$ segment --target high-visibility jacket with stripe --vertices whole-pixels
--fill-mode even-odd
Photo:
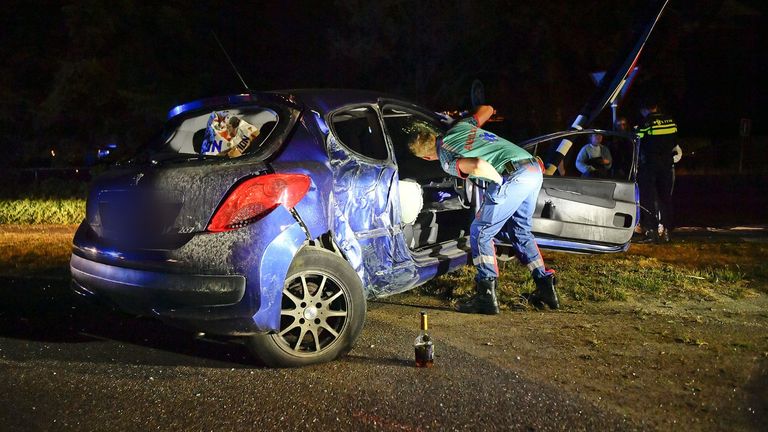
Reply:
[[[670,117],[661,113],[651,113],[646,118],[645,123],[636,130],[637,135],[640,140],[640,164],[643,165],[659,167],[671,167],[673,164],[673,149],[676,145],[677,137],[677,126],[674,120]]]

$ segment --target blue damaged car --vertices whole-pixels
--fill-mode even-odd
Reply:
[[[447,176],[437,163],[416,158],[407,151],[407,141],[420,128],[447,129],[445,118],[412,103],[372,92],[329,90],[300,90],[248,94],[193,102],[173,108],[161,137],[129,160],[115,166],[93,181],[87,201],[86,217],[75,234],[71,264],[74,291],[83,295],[101,298],[126,312],[158,318],[174,326],[211,334],[241,337],[252,352],[270,366],[296,366],[329,361],[349,351],[363,328],[367,300],[406,291],[468,263],[468,228],[480,200],[482,185]],[[602,133],[624,153],[607,178],[578,178],[572,160],[565,159],[559,176],[545,177],[535,214],[534,231],[542,248],[582,252],[614,252],[626,250],[637,218],[635,175],[636,146],[632,138],[606,131],[574,130],[548,135],[521,143],[533,153],[543,154],[566,138],[577,146],[585,144],[590,133]],[[498,238],[498,254],[509,257],[508,236],[502,231]]]

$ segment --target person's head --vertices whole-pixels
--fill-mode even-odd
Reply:
[[[235,116],[231,116],[229,120],[226,125],[227,132],[229,133],[230,137],[234,137],[237,131],[238,127],[240,123],[240,119]]]
[[[658,102],[656,97],[652,94],[648,94],[641,98],[640,103],[640,112],[643,117],[647,117],[650,113],[654,113],[658,111]]]
[[[615,130],[618,131],[624,132],[629,131],[629,125],[626,117],[618,117],[614,125]]]
[[[416,133],[408,145],[409,149],[415,156],[427,160],[437,160],[438,158],[436,146],[436,141],[437,135],[431,131],[424,130]]]
[[[594,146],[598,146],[602,143],[603,139],[603,136],[599,134],[591,134],[590,137],[590,143]]]

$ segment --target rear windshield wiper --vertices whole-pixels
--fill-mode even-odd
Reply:
[[[166,162],[183,162],[188,161],[201,160],[220,159],[220,157],[213,155],[189,154],[184,154],[180,153],[170,154],[167,153],[163,154],[157,154],[150,157],[151,162],[156,164]]]

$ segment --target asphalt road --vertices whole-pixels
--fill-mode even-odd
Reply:
[[[240,344],[200,339],[152,320],[127,317],[84,303],[69,293],[65,280],[0,279],[0,422],[4,431],[69,430],[383,430],[404,431],[427,430],[629,430],[649,428],[617,413],[607,412],[576,394],[568,394],[546,382],[533,382],[514,361],[515,352],[498,352],[508,361],[492,362],[478,353],[483,349],[483,320],[499,318],[455,314],[446,310],[432,310],[433,322],[451,314],[452,331],[436,332],[436,365],[429,370],[412,367],[412,344],[418,330],[418,307],[401,304],[371,303],[365,329],[353,352],[337,362],[300,369],[268,369],[253,361]]]

